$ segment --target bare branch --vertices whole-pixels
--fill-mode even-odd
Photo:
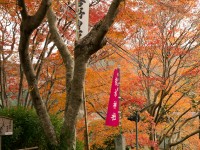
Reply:
[[[23,19],[27,18],[28,15],[27,10],[25,5],[25,1],[23,0],[18,0],[18,4],[21,8],[21,12],[22,18]]]
[[[192,136],[196,134],[200,133],[200,129],[198,130],[197,130],[186,136],[177,142],[174,143],[170,143],[169,145],[170,147],[175,146],[183,142]]]

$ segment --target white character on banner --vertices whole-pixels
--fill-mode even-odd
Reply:
[[[118,92],[118,88],[116,88],[114,92],[114,97],[117,97]]]
[[[119,80],[117,76],[115,79],[115,86],[118,86],[119,84]]]
[[[116,119],[116,113],[113,113],[111,117],[112,121],[115,121]]]
[[[113,105],[113,109],[116,109],[117,107],[117,101],[114,101]]]

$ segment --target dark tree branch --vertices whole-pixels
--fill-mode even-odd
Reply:
[[[175,146],[183,142],[192,136],[196,134],[200,133],[200,129],[198,130],[197,130],[186,136],[177,142],[174,143],[170,143],[169,145],[170,147]]]
[[[28,14],[24,0],[18,0],[18,2],[19,6],[23,9],[20,10],[22,17],[22,26],[23,24],[27,24],[26,26],[22,27],[24,30],[31,33],[35,29],[40,25],[46,15],[46,13],[48,9],[51,4],[51,0],[42,0],[42,1],[39,8],[35,14],[34,16],[29,16]]]
[[[94,110],[101,118],[105,120],[106,119],[105,116],[102,115],[102,112],[98,111],[95,107],[95,106],[92,102],[88,102],[88,104],[90,104]]]
[[[88,34],[82,39],[76,42],[76,46],[75,57],[82,54],[83,53],[80,48],[78,48],[80,45],[84,45],[88,47],[87,50],[87,55],[90,56],[96,52],[100,49],[106,44],[106,40],[104,38],[110,27],[114,21],[115,18],[118,12],[118,8],[120,4],[123,0],[113,0],[113,1],[110,7],[106,16],[96,24]]]
[[[195,119],[195,118],[200,116],[200,112],[197,113],[197,114],[191,117],[186,119],[179,127],[179,129],[183,127],[187,122],[193,119]]]
[[[25,1],[23,0],[18,0],[18,4],[21,8],[21,11],[22,19],[26,19],[28,15],[27,10],[25,5]]]
[[[166,135],[172,130],[173,130],[176,125],[179,121],[185,114],[191,110],[191,108],[188,108],[186,111],[181,114],[173,124],[172,126],[171,124],[171,126],[167,131],[165,134]],[[160,141],[163,141],[164,137],[160,139],[162,140]]]

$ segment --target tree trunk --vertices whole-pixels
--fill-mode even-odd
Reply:
[[[76,137],[75,136],[75,128],[78,112],[83,100],[83,90],[86,71],[87,62],[90,56],[96,52],[103,47],[106,43],[104,37],[108,31],[108,30],[114,21],[115,16],[116,17],[121,0],[113,0],[113,1],[106,16],[98,23],[91,30],[83,39],[76,41],[75,45],[74,54],[74,61],[71,53],[70,53],[62,39],[56,26],[56,17],[52,9],[50,8],[47,14],[51,35],[53,40],[59,51],[61,55],[66,68],[66,91],[67,95],[66,100],[66,105],[64,117],[64,121],[60,137],[60,150],[74,150],[75,146],[74,142]]]
[[[65,119],[61,133],[61,138],[60,142],[61,148],[63,150],[74,150],[74,147],[72,143],[74,143],[75,133],[75,128],[77,117],[81,104],[83,101],[83,88],[85,76],[86,71],[87,61],[89,57],[83,55],[79,55],[79,56],[75,58],[74,75],[74,79],[73,77],[70,94],[68,97],[68,100],[65,113]]]
[[[29,91],[31,96],[32,101],[38,115],[43,127],[46,134],[50,141],[52,141],[53,144],[57,144],[56,135],[50,120],[50,118],[45,107],[43,102],[40,96],[39,90],[38,88],[36,76],[32,65],[30,59],[28,49],[29,44],[30,34],[26,33],[23,29],[23,27],[21,28],[21,32],[19,48],[20,61],[24,72],[26,76],[26,78],[28,82]]]
[[[40,25],[44,18],[48,9],[51,4],[51,0],[42,0],[41,4],[38,10],[34,16],[29,16],[26,7],[24,0],[18,0],[18,4],[21,8],[21,12],[22,20],[20,28],[20,35],[19,50],[20,62],[22,66],[22,68],[25,74],[26,78],[28,82],[29,91],[31,96],[32,101],[37,113],[45,133],[47,137],[52,144],[56,146],[58,144],[55,132],[45,106],[42,100],[39,92],[37,80],[35,72],[29,54],[29,43],[32,32]]]

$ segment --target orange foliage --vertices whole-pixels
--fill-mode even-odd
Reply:
[[[195,106],[199,101],[199,96],[191,97],[189,89],[198,96],[200,91],[199,85],[195,85],[199,77],[199,63],[197,63],[200,55],[198,46],[193,51],[187,51],[195,43],[189,43],[187,47],[183,47],[188,41],[192,42],[192,40],[199,42],[198,33],[199,26],[191,30],[179,20],[186,21],[189,19],[188,26],[190,21],[195,21],[195,15],[191,9],[196,10],[195,6],[197,1],[189,0],[164,1],[160,0],[155,1],[149,0],[139,1],[128,0],[121,4],[120,8],[120,12],[112,28],[107,35],[108,43],[105,47],[91,58],[88,66],[85,85],[86,85],[86,96],[90,145],[98,145],[105,148],[105,141],[109,139],[113,139],[115,135],[119,134],[120,127],[113,128],[105,126],[105,119],[109,97],[113,70],[120,65],[121,74],[120,79],[120,88],[122,119],[122,130],[126,139],[127,145],[135,146],[135,124],[126,119],[136,110],[140,110],[150,104],[157,107],[161,102],[160,113],[166,113],[160,117],[160,122],[155,122],[157,109],[152,113],[153,108],[140,113],[141,121],[138,123],[139,127],[139,145],[142,147],[151,147],[158,148],[159,140],[150,140],[149,136],[155,133],[158,138],[163,136],[180,115],[187,109],[191,108],[191,112],[185,115],[180,120],[176,125],[176,132],[180,127],[182,138],[193,130],[198,127],[198,120],[193,120],[181,127],[182,123],[193,115],[192,112],[197,112],[200,108]],[[31,39],[30,46],[34,61],[39,60],[44,63],[41,70],[38,83],[43,100],[45,101],[49,111],[53,113],[61,112],[65,107],[65,70],[59,54],[54,52],[50,53],[44,52],[50,55],[41,60],[39,55],[42,53],[45,40],[48,36],[48,29],[45,21],[38,30],[34,32],[35,38]],[[70,8],[64,9],[69,1],[53,1],[53,6],[60,20],[58,27],[63,37],[67,39],[68,47],[72,53],[73,45],[75,34],[74,28],[75,20],[74,5]],[[15,70],[20,64],[14,63],[11,68],[10,62],[5,63],[7,75],[8,85],[7,91],[13,93],[11,98],[16,101],[19,81],[19,70]],[[99,5],[95,5],[90,8],[90,25],[92,26],[101,19],[103,18],[109,5],[109,1],[100,1]],[[29,15],[34,14],[41,0],[26,0],[26,4],[28,8]],[[2,5],[5,10],[9,12],[11,16],[16,12],[15,2],[11,0]],[[78,137],[81,141],[84,141],[84,120],[80,119],[77,125]],[[192,149],[195,149],[199,138],[195,135],[183,143]],[[5,41],[0,41],[0,44],[9,44],[13,42],[10,37]],[[23,81],[23,88],[27,91],[27,83]],[[15,55],[10,60],[13,62],[17,60]],[[49,39],[49,47],[52,46],[51,39]],[[181,60],[182,66],[179,66],[179,58]],[[11,18],[18,23],[19,19]],[[165,111],[174,105],[168,112]],[[175,131],[169,131],[169,135]],[[8,49],[7,54],[11,53]],[[0,0],[1,3],[6,1]],[[15,32],[19,31],[18,27]],[[186,56],[183,60],[182,56]],[[182,96],[181,100],[177,101]],[[1,26],[0,30],[3,31]]]
[[[147,0],[143,2],[139,1],[127,1],[121,5],[121,10],[116,22],[107,36],[108,38],[108,45],[101,51],[105,51],[110,54],[107,58],[95,64],[92,64],[88,69],[87,80],[86,84],[87,104],[88,112],[89,116],[99,112],[105,118],[109,96],[112,71],[120,64],[121,76],[121,84],[120,85],[121,89],[122,105],[121,109],[123,114],[122,121],[122,128],[128,145],[135,145],[135,128],[134,123],[127,120],[127,117],[136,110],[144,108],[148,103],[153,104],[153,96],[159,91],[167,91],[171,85],[170,93],[168,94],[169,100],[167,96],[163,98],[161,92],[159,92],[154,102],[158,105],[162,98],[163,107],[159,109],[161,113],[175,104],[175,106],[165,115],[160,118],[160,122],[155,123],[156,116],[154,116],[146,111],[141,113],[141,122],[139,122],[139,143],[142,148],[143,146],[158,148],[159,142],[158,140],[153,141],[149,140],[149,136],[156,133],[158,137],[162,137],[165,132],[174,124],[171,120],[175,120],[187,109],[192,108],[191,98],[186,96],[177,101],[183,94],[183,90],[188,91],[185,85],[178,92],[177,89],[180,85],[184,84],[185,80],[181,80],[176,86],[171,84],[172,79],[165,76],[163,65],[162,55],[165,60],[180,57],[186,55],[184,62],[188,64],[193,64],[196,60],[194,56],[200,53],[197,51],[186,52],[180,45],[167,45],[167,43],[173,43],[180,40],[178,36],[174,36],[175,34],[179,35],[185,30],[177,26],[170,28],[170,22],[175,22],[180,19],[191,15],[191,11],[188,11],[190,6],[191,8],[195,6],[195,1],[168,1],[164,2],[160,1],[151,1]],[[104,120],[100,117],[99,119],[89,118],[89,129],[92,134],[90,137],[91,142],[90,144],[104,145],[103,141],[107,139],[106,137],[113,136],[120,132],[115,127],[108,131],[104,124]],[[177,79],[182,76],[191,78],[197,76],[199,73],[199,69],[185,68],[181,68],[177,72]],[[186,38],[180,43],[185,43],[188,39],[193,37],[196,34],[191,30],[186,33]],[[177,130],[179,125],[185,120],[190,117],[190,112],[181,118],[180,122],[176,124]],[[175,73],[175,68],[179,65],[177,61],[171,61],[174,66],[172,70],[172,74]],[[197,123],[192,121],[187,124],[197,129]],[[196,80],[191,80],[191,84],[187,84],[187,86],[192,87]],[[182,130],[184,136],[190,133],[189,132],[185,132],[186,126]],[[147,97],[147,88],[150,92],[149,98]],[[197,138],[195,138],[195,143],[197,143]],[[102,137],[103,132],[106,136]]]

